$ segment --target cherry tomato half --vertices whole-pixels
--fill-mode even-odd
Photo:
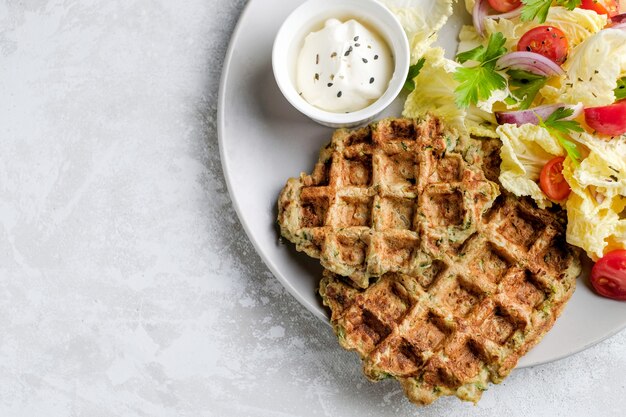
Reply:
[[[592,107],[584,109],[585,121],[589,127],[600,133],[612,136],[617,136],[626,133],[626,100],[623,100],[611,105],[598,107]]]
[[[540,54],[552,60],[558,64],[562,64],[567,58],[569,43],[564,33],[558,28],[551,26],[539,26],[528,31],[521,37],[517,45],[517,50],[533,52]]]
[[[583,9],[592,10],[599,14],[605,14],[603,15],[613,16],[617,14],[619,9],[617,0],[582,0],[582,1],[579,7]]]
[[[545,194],[551,199],[555,201],[561,201],[568,197],[571,191],[572,190],[562,174],[564,158],[563,156],[554,158],[546,163],[546,164],[542,169],[540,175],[540,187]]]
[[[488,0],[488,2],[492,8],[499,12],[504,13],[511,11],[521,6],[521,0]]]
[[[620,300],[626,300],[626,250],[616,250],[608,253],[597,262],[592,269],[591,274],[591,283],[597,293],[605,297]]]

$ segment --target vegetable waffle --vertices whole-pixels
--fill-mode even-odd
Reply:
[[[580,266],[577,252],[565,242],[565,221],[561,212],[538,209],[532,202],[501,191],[496,181],[500,172],[499,141],[462,138],[442,125],[438,118],[430,116],[420,119],[387,119],[355,131],[339,130],[321,153],[313,173],[289,180],[279,198],[279,222],[282,234],[311,256],[319,258],[326,269],[319,288],[325,305],[331,309],[331,322],[343,348],[357,351],[363,360],[365,375],[374,381],[391,376],[399,380],[410,400],[418,404],[429,404],[441,395],[455,395],[464,400],[477,401],[490,382],[499,383],[515,366],[518,360],[550,329],[573,293]]]

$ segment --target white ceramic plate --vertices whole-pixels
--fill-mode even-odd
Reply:
[[[273,40],[281,24],[290,12],[301,4],[303,0],[250,0],[234,32],[224,66],[218,108],[218,126],[221,157],[224,172],[234,206],[246,232],[259,254],[276,277],[301,304],[322,320],[328,321],[327,314],[317,293],[317,285],[322,273],[318,261],[296,252],[292,244],[280,242],[276,224],[276,199],[287,178],[297,176],[303,171],[311,172],[321,146],[329,141],[332,130],[315,124],[293,108],[280,93],[272,74],[271,55]],[[626,303],[613,301],[596,296],[590,289],[586,277],[581,277],[576,291],[560,319],[540,344],[520,361],[520,366],[531,366],[559,359],[587,348],[626,327]],[[452,55],[456,48],[458,31],[468,16],[459,5],[455,13],[441,33],[439,43]],[[399,99],[387,110],[386,115],[399,115],[403,99]]]

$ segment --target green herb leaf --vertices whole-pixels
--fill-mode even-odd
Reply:
[[[571,131],[578,132],[583,132],[584,130],[577,121],[573,120],[562,120],[568,117],[572,116],[574,111],[570,108],[560,107],[552,113],[543,123],[542,127],[551,129],[556,130],[562,133],[567,134]]]
[[[547,78],[522,70],[509,70],[507,73],[509,77],[509,87],[517,87],[511,91],[511,95],[519,104],[519,109],[524,110],[529,108],[538,92],[545,84],[547,82]]]
[[[575,142],[574,142],[567,138],[560,135],[555,135],[565,150],[569,158],[577,165],[579,164],[581,158],[581,154]]]
[[[510,95],[509,96],[505,98],[504,103],[505,101],[505,104],[513,106],[514,105],[518,104],[518,100]]]
[[[477,61],[482,61],[486,48],[482,45],[470,50],[457,54],[456,59],[458,62],[462,64],[470,60]]]
[[[556,0],[556,4],[560,6],[562,6],[568,9],[569,10],[573,10],[578,7],[582,4],[582,0]]]
[[[457,69],[453,78],[461,84],[455,90],[455,100],[458,106],[466,108],[471,104],[475,104],[479,101],[488,99],[493,91],[506,87],[506,79],[498,73],[482,66],[472,68],[466,68],[462,67]]]
[[[406,80],[403,88],[410,92],[414,90],[416,86],[414,79],[420,72],[422,68],[425,63],[425,58],[420,58],[416,64],[410,66]]]
[[[556,110],[544,121],[537,115],[539,121],[539,125],[545,129],[558,140],[565,150],[568,156],[576,164],[580,163],[581,154],[575,142],[572,141],[568,136],[570,132],[582,132],[584,131],[578,122],[571,120],[562,120],[573,114],[573,110],[568,108],[561,107]]]
[[[523,8],[521,14],[521,21],[531,21],[536,18],[541,23],[545,22],[551,5],[553,0],[522,0]]]
[[[487,64],[494,68],[497,60],[507,52],[507,50],[505,47],[506,39],[501,32],[496,32],[490,36],[488,44],[482,61],[487,65]]]
[[[626,77],[623,77],[617,81],[617,87],[614,91],[615,97],[616,97],[616,101],[619,101],[623,99],[626,99]]]
[[[506,40],[501,32],[496,32],[490,36],[487,47],[481,45],[473,49],[457,54],[456,58],[458,62],[463,63],[469,60],[477,61],[482,64],[492,64],[495,68],[495,61],[507,52],[504,47]]]
[[[506,41],[502,33],[498,32],[490,36],[487,47],[481,46],[457,55],[457,60],[462,63],[466,62],[470,60],[478,62],[478,65],[473,67],[459,67],[454,74],[453,78],[460,83],[455,90],[455,100],[458,106],[463,107],[467,107],[471,104],[475,104],[479,101],[488,99],[493,91],[506,87],[506,79],[499,73],[495,69],[497,60],[506,53],[506,49],[504,45]]]
[[[540,24],[546,21],[549,10],[553,2],[552,0],[522,0],[523,6],[521,17],[521,21],[531,21],[536,18]],[[582,0],[555,0],[555,5],[562,6],[570,10],[572,10],[581,5]]]

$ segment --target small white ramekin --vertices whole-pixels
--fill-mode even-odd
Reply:
[[[407,37],[400,23],[386,7],[374,0],[308,0],[289,15],[280,28],[274,42],[272,56],[272,63],[275,79],[283,95],[299,111],[320,124],[334,128],[343,127],[353,127],[367,123],[372,120],[382,111],[390,105],[400,92],[405,82],[410,64],[410,52]],[[352,18],[364,23],[378,32],[387,43],[394,57],[395,68],[387,89],[379,99],[364,109],[348,113],[337,113],[325,111],[310,104],[298,94],[296,86],[296,70],[298,54],[303,45],[306,35],[321,28],[326,20],[332,18],[346,20]]]

